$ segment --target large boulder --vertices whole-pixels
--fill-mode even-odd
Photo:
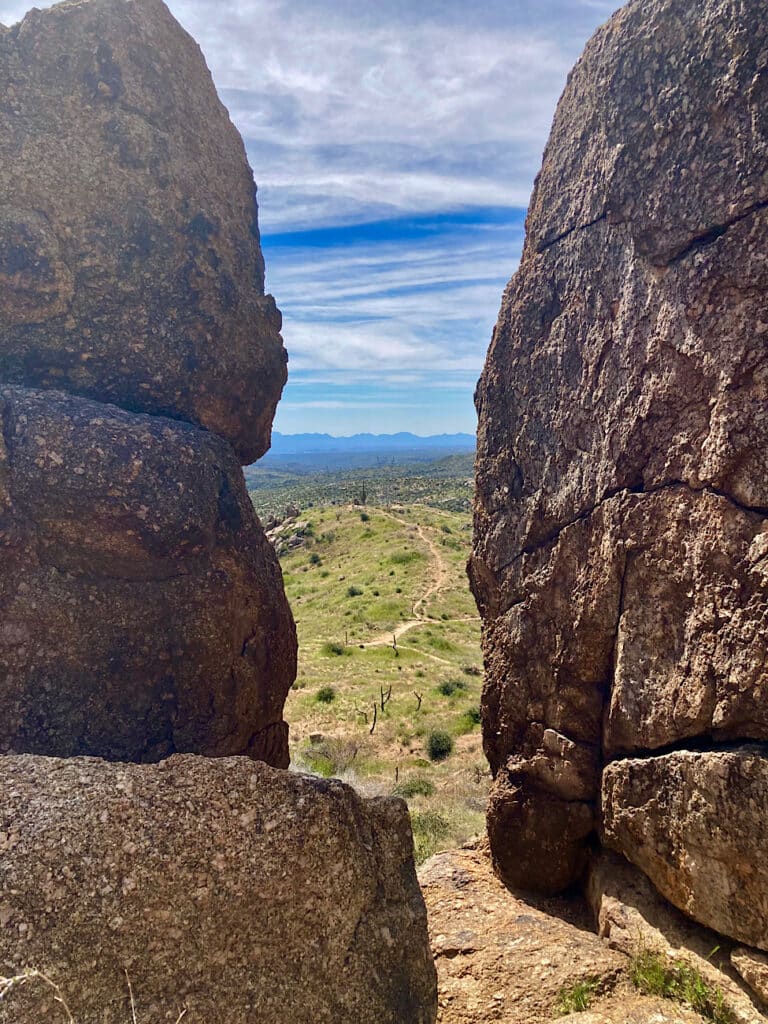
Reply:
[[[603,773],[603,840],[642,869],[669,901],[694,919],[718,932],[768,951],[768,863],[764,852],[768,849],[768,760],[765,747],[747,746],[726,751],[680,752],[642,759],[623,759],[610,764]]]
[[[243,463],[251,462],[268,448],[274,411],[286,378],[286,357],[280,337],[280,316],[271,297],[265,295],[253,178],[240,137],[219,100],[200,49],[159,0],[84,0],[30,12],[21,23],[0,34],[0,380],[21,384],[57,388],[131,409],[188,420],[230,440]]]
[[[185,423],[124,410],[57,392],[0,387],[0,672],[0,752],[28,752],[62,756],[89,754],[120,760],[157,760],[179,750],[215,756],[246,753],[282,767],[288,764],[287,728],[282,719],[283,703],[295,675],[296,635],[277,560],[254,514],[234,452],[225,441]]]
[[[719,742],[768,739],[766,648],[768,517],[768,316],[768,121],[766,117],[768,24],[761,1],[633,0],[596,34],[568,80],[531,204],[521,267],[507,289],[477,396],[479,430],[472,585],[484,620],[486,683],[483,701],[485,746],[496,778],[488,824],[496,865],[510,884],[556,891],[581,876],[594,840],[604,763],[686,744],[701,750]]]
[[[241,757],[215,760],[179,754],[156,766],[116,765],[93,759],[55,760],[30,756],[0,758],[0,849],[3,865],[0,899],[0,972],[10,979],[33,967],[57,986],[75,1021],[123,1024],[128,1020],[175,1022],[185,1009],[184,1024],[434,1024],[436,1007],[436,978],[428,941],[426,913],[414,868],[412,839],[406,805],[395,799],[363,800],[343,784],[276,771]],[[67,1018],[50,985],[36,977],[17,983],[0,1003],[1,1024],[34,1024]],[[136,1006],[132,1017],[128,983]]]

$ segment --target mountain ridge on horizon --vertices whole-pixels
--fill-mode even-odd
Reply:
[[[360,432],[349,435],[335,435],[324,432],[302,432],[291,434],[273,430],[272,434],[273,444],[276,438],[281,442],[290,440],[294,441],[298,439],[316,440],[317,439],[350,442],[361,439],[384,440],[389,441],[405,439],[421,442],[430,441],[471,441],[473,446],[476,441],[475,435],[466,432],[446,433],[426,435],[420,435],[407,431],[400,431],[393,433]]]

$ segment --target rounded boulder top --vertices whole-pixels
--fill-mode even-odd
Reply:
[[[57,388],[138,411],[189,421],[228,439],[244,464],[257,459],[269,446],[272,420],[286,377],[287,359],[280,334],[280,315],[271,296],[265,295],[254,182],[242,141],[218,97],[200,49],[159,0],[79,0],[28,13],[21,23],[0,31],[0,335],[0,379],[12,383]]]

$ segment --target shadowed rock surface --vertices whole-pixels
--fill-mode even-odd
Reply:
[[[265,296],[253,177],[240,138],[218,98],[200,49],[159,0],[88,0],[30,12],[20,24],[0,32],[0,378],[8,382],[61,389],[131,409],[195,422],[232,442],[243,464],[253,461],[268,449],[274,411],[286,378],[286,357],[280,336],[280,316],[271,296]]]
[[[216,755],[247,753],[284,768],[288,762],[287,729],[281,718],[284,701],[295,675],[296,635],[277,560],[254,514],[236,457],[228,443],[185,423],[138,414],[56,392],[0,387],[3,432],[0,447],[0,670],[3,710],[0,720],[0,750],[67,756],[93,754],[119,760],[157,760],[179,750]]]
[[[768,467],[766,319],[768,213],[767,24],[761,1],[633,0],[596,34],[572,74],[558,110],[529,213],[523,262],[507,289],[477,396],[480,422],[472,583],[484,621],[486,683],[483,704],[485,746],[496,778],[488,825],[496,866],[510,884],[554,892],[582,876],[600,810],[600,773],[607,762],[682,746],[705,752],[723,742],[768,739],[766,658]],[[647,828],[679,834],[681,859],[691,855],[682,822],[657,819]],[[642,864],[653,879],[664,874],[664,855],[648,846]],[[715,856],[714,839],[703,834],[696,856]],[[604,799],[622,801],[629,791],[612,787]],[[724,877],[737,886],[736,866],[724,865]],[[717,794],[739,807],[739,790]],[[624,806],[617,802],[602,812],[620,818]],[[705,798],[716,781],[703,775]]]
[[[395,799],[363,800],[345,785],[277,771],[244,758],[215,760],[179,754],[157,766],[115,765],[94,759],[58,760],[28,756],[0,758],[0,842],[4,880],[0,913],[0,970],[7,977],[33,964],[60,987],[76,1021],[124,1024],[131,1016],[125,970],[131,980],[138,1021],[175,1021],[185,1007],[184,1024],[434,1024],[435,971],[429,949],[425,908],[414,870],[412,838],[405,804]],[[44,983],[31,981],[0,1002],[1,1024],[34,1024],[63,1015]]]

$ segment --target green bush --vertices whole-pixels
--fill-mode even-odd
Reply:
[[[466,710],[457,721],[455,731],[456,735],[463,735],[471,732],[481,723],[481,714],[479,706],[475,705]]]
[[[316,696],[316,700],[321,703],[328,704],[332,703],[336,697],[336,691],[332,686],[326,685],[319,689]]]
[[[430,760],[435,762],[445,760],[451,753],[453,749],[453,741],[450,735],[446,732],[442,730],[434,730],[429,733],[427,744],[427,752]]]
[[[365,512],[361,512],[360,515],[360,520],[363,522],[367,522],[370,520],[370,516]]]
[[[309,564],[316,566],[323,564],[320,555],[315,552],[314,551],[309,558]]]
[[[354,585],[350,585],[347,590],[347,596],[351,598],[361,596],[363,592],[361,589]]]
[[[440,694],[447,697],[453,696],[456,692],[466,690],[466,684],[461,680],[445,680],[438,685],[437,689]]]
[[[428,780],[422,777],[415,776],[396,785],[393,790],[393,794],[408,799],[418,796],[423,796],[428,797],[433,795],[435,791],[434,785]]]

